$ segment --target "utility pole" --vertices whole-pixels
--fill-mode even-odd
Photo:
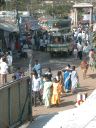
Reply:
[[[18,6],[18,0],[16,0],[16,20],[18,24],[18,28],[19,26],[19,19]]]
[[[18,7],[18,0],[16,0],[16,20],[19,30],[19,40],[21,37],[21,33],[20,22],[19,23],[20,20]]]
[[[29,91],[30,95],[30,103],[32,107],[32,88],[32,78],[31,74],[32,64],[32,49],[31,52],[30,55],[31,53],[29,60],[30,60],[29,65],[29,70],[30,82],[31,86],[29,87],[31,87],[29,90],[30,92]],[[19,29],[19,40],[21,38],[21,34],[20,21],[19,22],[20,19],[18,9],[18,1],[20,0],[16,0],[16,19]],[[30,112],[29,111],[30,115],[30,120],[32,121],[33,120],[32,115],[32,108]]]

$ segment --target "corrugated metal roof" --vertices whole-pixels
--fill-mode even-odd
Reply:
[[[19,30],[19,29],[16,24],[12,25],[14,24],[4,23],[0,23],[0,29],[11,32],[18,32]]]

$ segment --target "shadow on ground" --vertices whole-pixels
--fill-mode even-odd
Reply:
[[[87,76],[91,78],[94,79],[96,78],[96,72],[95,74],[91,74]]]
[[[75,105],[76,102],[72,101],[63,102],[65,101],[61,102],[61,104],[57,107],[64,107],[72,105]]]
[[[93,91],[95,89],[90,89],[86,87],[84,88],[80,88],[78,89],[78,93],[81,92],[86,92],[90,90]]]
[[[49,120],[53,119],[51,118],[58,114],[59,113],[55,113],[53,114],[45,115],[37,117],[29,126],[28,128],[43,128],[43,125],[44,127],[46,123],[50,121]]]

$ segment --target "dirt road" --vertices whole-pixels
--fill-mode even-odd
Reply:
[[[51,67],[53,76],[55,76],[58,70],[59,70],[65,67],[67,64],[74,65],[77,67],[78,75],[79,73],[80,89],[79,88],[78,92],[84,92],[86,91],[89,96],[91,92],[95,89],[96,83],[96,71],[93,72],[89,67],[88,72],[87,79],[83,80],[82,77],[82,72],[78,66],[79,66],[80,62],[80,60],[79,59],[75,60],[72,56],[70,57],[62,56],[64,57],[57,57],[51,58],[49,54],[44,52],[35,51],[34,53],[33,62],[34,64],[34,60],[37,59],[38,59],[41,64],[43,68],[43,72],[45,72],[46,68],[47,67]],[[63,95],[65,96],[61,97],[61,105],[58,107],[53,107],[49,109],[47,109],[43,106],[32,107],[32,113],[33,117],[40,115],[51,113],[53,113],[65,110],[72,108],[74,108],[74,106],[76,102],[77,94],[73,95],[70,93],[67,95]],[[29,60],[21,59],[23,60],[17,60],[17,58],[14,62],[14,66],[16,67],[20,66],[26,68],[24,69],[28,69],[28,66]]]
[[[53,75],[55,76],[58,70],[63,68],[68,64],[75,65],[77,67],[77,71],[79,76],[80,85],[80,89],[78,89],[78,92],[87,92],[87,93],[89,96],[91,92],[95,89],[96,83],[96,71],[93,72],[89,67],[87,77],[84,81],[82,77],[82,72],[78,66],[79,66],[80,62],[79,58],[78,60],[74,60],[72,56],[67,58],[65,57],[60,57],[50,58],[49,54],[40,53],[40,55],[39,60],[43,67],[43,71],[45,71],[45,68],[50,66],[52,70]],[[63,111],[69,109],[76,107],[75,106],[77,95],[77,94],[72,95],[74,94],[68,93],[70,94],[65,95],[65,93],[61,98],[61,103],[59,107],[52,107],[47,109],[43,106],[39,106],[35,107],[32,108],[33,111],[32,112],[33,117],[36,116],[45,114],[54,113],[61,111]],[[38,56],[35,58],[38,59]]]

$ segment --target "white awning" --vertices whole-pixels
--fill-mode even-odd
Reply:
[[[73,6],[73,8],[93,8],[93,5],[89,3],[75,3]]]
[[[14,25],[7,23],[0,23],[0,29],[10,32],[19,32],[19,29],[15,23]]]

